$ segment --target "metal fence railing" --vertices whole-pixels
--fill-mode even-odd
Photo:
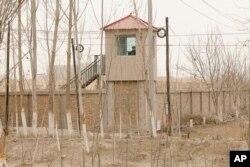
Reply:
[[[96,56],[95,60],[83,69],[80,74],[80,82],[83,88],[87,86],[92,82],[100,76],[98,75],[105,75],[105,56],[99,57],[101,56]],[[75,79],[78,78],[78,73],[77,75],[73,77],[70,81],[70,87],[71,89],[75,88]],[[66,84],[62,86],[61,85],[61,89],[65,89],[66,88]]]

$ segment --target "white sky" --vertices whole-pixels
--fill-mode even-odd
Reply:
[[[159,27],[165,26],[165,17],[169,17],[170,35],[170,45],[188,45],[188,40],[195,34],[206,34],[208,29],[219,28],[225,40],[225,45],[229,44],[233,45],[240,40],[250,39],[250,34],[246,28],[246,26],[236,20],[250,18],[250,2],[247,0],[153,0],[153,12],[154,26]],[[100,50],[98,46],[100,43],[99,36],[100,25],[101,5],[100,0],[90,0],[85,13],[81,18],[78,25],[80,30],[83,30],[88,33],[78,34],[84,39],[80,42],[86,47],[83,55],[85,62],[90,56],[87,55],[99,54]],[[134,12],[134,9],[132,0],[104,0],[104,25],[114,21],[129,14]],[[171,68],[174,76],[176,73],[176,68],[177,64],[181,65],[186,63],[184,53],[186,47],[173,46],[170,47],[171,59]],[[45,38],[44,33],[41,31],[37,33],[40,40],[38,46],[39,62],[38,73],[43,73],[46,71],[48,63],[45,43],[43,42]],[[58,56],[56,60],[56,64],[64,64],[66,59],[66,52],[63,41],[64,37],[66,40],[66,33],[61,33],[67,30],[66,21],[64,18],[60,28],[61,34],[59,38],[58,45],[61,46],[58,50]],[[165,46],[160,46],[165,44],[165,40],[158,40],[158,65],[158,75],[161,76],[165,75]],[[147,0],[136,0],[137,5],[139,12],[139,17],[147,21]],[[45,21],[44,10],[38,8],[37,22],[40,24],[37,27],[38,30],[44,30],[44,25]],[[4,64],[5,60],[4,54],[1,54],[0,59],[0,75],[5,72]],[[29,77],[29,59],[24,60],[25,67],[25,71]],[[80,5],[82,10],[87,1],[81,0]],[[23,23],[25,28],[27,24]],[[43,3],[39,0],[40,5]],[[90,30],[93,33],[89,33]]]

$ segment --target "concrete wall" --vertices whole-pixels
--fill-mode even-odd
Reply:
[[[214,104],[211,96],[212,92],[206,91],[185,91],[181,92],[180,91],[172,93],[171,92],[171,97],[172,115],[174,124],[176,124],[179,117],[182,118],[186,115],[191,115],[189,114],[207,116],[212,116],[216,115],[216,112]],[[224,116],[235,114],[234,108],[235,104],[236,104],[239,110],[247,110],[248,108],[249,102],[248,97],[249,99],[249,92],[245,91],[242,91],[235,93],[227,91],[224,91],[220,93],[219,100],[219,109],[221,109]],[[164,110],[165,112],[164,104],[166,104],[166,94],[163,92],[158,92],[157,95],[158,114],[163,112]],[[185,122],[181,122],[185,124],[187,123]]]
[[[118,132],[120,125],[120,119],[122,124],[122,129],[124,132],[129,130],[129,128],[135,129],[142,128],[146,129],[150,127],[144,127],[148,120],[145,117],[150,115],[146,111],[146,100],[138,97],[144,93],[141,88],[143,82],[138,82],[114,82],[112,88],[114,92],[113,102],[107,103],[106,91],[83,91],[83,105],[86,116],[87,126],[89,130],[93,130],[94,127],[99,126],[99,108],[102,108],[105,127],[112,130],[115,128]],[[191,92],[175,92],[171,94],[171,100],[173,121],[175,125],[180,115],[181,118],[187,114],[210,115],[215,115],[215,109],[211,97],[211,92],[204,91],[197,92],[193,91]],[[48,126],[48,92],[38,92],[38,126]],[[229,113],[234,111],[233,108],[234,94],[231,92],[222,92],[219,101],[219,107],[222,109],[223,113]],[[166,101],[166,94],[163,92],[157,92],[157,108],[156,119],[164,122],[165,118],[164,117]],[[59,125],[61,124],[61,112],[65,113],[64,102],[61,101],[64,95],[62,92],[57,92],[55,98],[55,111],[57,120]],[[15,118],[16,108],[19,109],[19,97],[17,94],[16,101],[14,95],[11,93],[9,101],[10,101],[9,109],[10,111],[10,122],[13,126],[15,123]],[[31,126],[32,112],[32,101],[31,94],[27,93],[24,100],[26,117],[28,122],[28,126]],[[69,103],[71,107],[72,116],[74,129],[77,129],[77,108],[75,95],[73,91],[71,94]],[[248,107],[248,101],[249,93],[241,91],[243,92],[238,92],[236,101],[239,108],[243,109]],[[4,120],[5,98],[4,94],[0,92],[0,115],[3,121]],[[103,104],[109,104],[110,106],[101,105],[101,94],[103,99]],[[62,122],[64,128],[66,125],[64,119]],[[21,120],[19,114],[19,123],[21,126]]]
[[[99,115],[100,95],[106,91],[83,91],[83,108],[86,113],[86,120],[87,126],[90,130],[97,126],[99,122]],[[38,106],[38,126],[40,127],[44,126],[48,126],[48,108],[49,104],[48,97],[48,91],[37,92]],[[63,92],[56,92],[55,99],[55,115],[57,122],[60,127],[61,123],[61,119],[63,127],[67,127],[66,126],[65,122],[66,118],[65,111],[66,113],[65,105],[65,101],[63,101],[64,96],[65,96]],[[16,111],[20,111],[19,106],[20,108],[19,101],[19,94],[16,98],[17,103],[15,103],[15,95],[11,92],[10,97],[9,110],[10,116],[12,119],[10,122],[15,126],[15,116]],[[31,126],[32,116],[32,98],[31,93],[26,93],[24,99],[24,107],[28,126]],[[70,98],[69,105],[71,106],[71,110],[74,129],[77,129],[77,106],[76,97],[74,92],[70,93]],[[5,101],[5,97],[3,93],[0,93],[0,115],[3,121],[4,119]],[[21,119],[19,113],[19,125],[21,125]],[[16,105],[16,110],[15,108]]]
[[[138,91],[138,87],[137,82],[115,82],[115,124],[118,129],[121,120],[122,124],[122,128],[126,130],[129,130],[129,128],[133,129],[137,129],[138,128],[137,125],[139,126],[137,123],[137,122],[139,115],[139,108],[138,97],[139,99]]]

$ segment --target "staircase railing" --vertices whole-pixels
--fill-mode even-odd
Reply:
[[[98,78],[100,74],[103,75],[105,74],[105,69],[104,65],[105,59],[104,61],[104,56],[101,58],[96,59],[82,70],[80,74],[80,79],[82,87],[83,88],[84,88],[94,81],[94,80]],[[74,88],[75,86],[75,78],[78,78],[78,74],[70,80],[70,88]],[[61,85],[61,89],[65,89],[67,84],[66,84],[62,86]]]

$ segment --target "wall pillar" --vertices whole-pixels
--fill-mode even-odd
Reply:
[[[105,109],[103,114],[104,126],[105,130],[108,130],[113,129],[114,123],[114,110],[115,106],[114,101],[115,103],[114,86],[114,82],[107,82],[107,88],[106,97],[104,97],[106,102],[107,103],[103,102],[106,104]]]
[[[27,126],[30,126],[31,123],[30,122],[31,113],[30,108],[30,104],[32,104],[32,102],[29,95],[25,95],[24,98],[24,112]]]
[[[148,124],[148,120],[149,114],[147,110],[147,109],[146,105],[147,107],[146,101],[147,103],[144,91],[144,83],[142,82],[138,82],[138,94],[139,98],[138,96],[139,112],[139,128],[141,132],[145,132],[149,130]]]

